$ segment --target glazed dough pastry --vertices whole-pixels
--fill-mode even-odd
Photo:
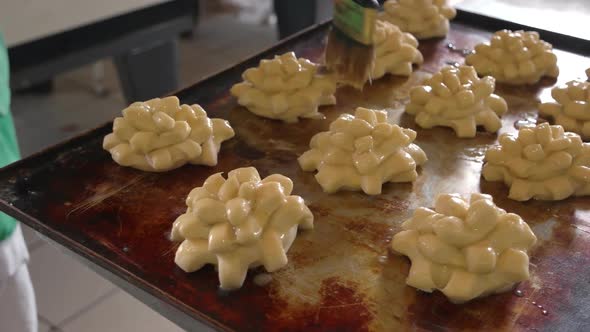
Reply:
[[[261,60],[259,67],[246,70],[242,76],[244,81],[235,85],[231,89],[231,94],[237,98],[240,105],[244,106],[257,115],[268,118],[282,120],[286,122],[297,122],[298,118],[323,118],[322,114],[317,111],[319,106],[336,104],[334,95],[336,87],[335,83],[330,77],[317,74],[319,66],[303,58],[297,59],[292,51],[270,60]]]
[[[529,227],[518,215],[504,211],[494,204],[491,195],[472,194],[469,202],[454,194],[442,194],[437,197],[434,210],[422,207],[417,209],[412,218],[402,224],[403,231],[393,236],[392,247],[396,252],[409,257],[411,265],[406,284],[426,292],[439,290],[454,303],[461,303],[491,294],[504,292],[513,288],[516,283],[529,279],[529,258],[527,252],[536,243],[536,237]]]
[[[249,268],[263,265],[268,272],[276,271],[287,264],[287,252],[295,239],[299,225],[304,229],[313,229],[313,216],[301,197],[292,195],[293,182],[288,178],[277,173],[262,179],[254,167],[236,169],[229,172],[227,180],[219,173],[210,176],[203,185],[192,190],[186,199],[187,211],[174,222],[171,234],[172,241],[182,241],[176,252],[175,263],[186,272],[192,272],[198,270],[206,264],[217,265],[221,289],[236,289],[242,286]]]
[[[552,45],[540,39],[538,33],[533,31],[516,31],[502,30],[495,33],[491,39],[491,43],[477,44],[474,52],[466,57],[466,64],[473,65],[478,73],[482,76],[489,75],[495,77],[499,82],[513,84],[532,84],[536,83],[544,76],[555,78],[559,75],[559,70],[557,64],[557,58],[553,52]]]
[[[351,190],[357,190],[362,189],[366,194],[373,195],[381,194],[382,184],[389,182],[410,182],[415,180],[417,176],[416,167],[423,164],[427,159],[425,153],[416,145],[412,143],[416,137],[416,132],[410,129],[406,129],[387,123],[387,113],[383,111],[377,111],[359,107],[354,115],[344,114],[330,124],[329,131],[316,134],[311,140],[310,145],[311,149],[298,158],[301,168],[305,171],[319,170],[315,177],[325,192],[332,193],[342,189]]]
[[[384,5],[384,11],[380,13],[379,18],[390,22],[399,27],[402,31],[409,32],[419,39],[425,39],[445,36],[449,30],[449,20],[456,16],[456,10],[447,4],[445,0],[387,0]]]
[[[539,109],[541,115],[552,117],[556,125],[561,125],[567,131],[578,133],[586,140],[590,139],[590,82],[572,81],[565,85],[556,87],[552,91],[552,97],[557,101],[540,104]]]
[[[547,200],[561,200],[571,196],[590,195],[590,144],[583,143],[579,135],[569,132],[565,132],[561,126],[544,123],[534,127],[525,127],[520,129],[517,136],[506,134],[501,135],[499,139],[500,145],[491,148],[487,151],[482,174],[487,181],[502,181],[510,187],[509,198],[519,201],[525,201],[530,199]]]
[[[123,166],[128,166],[146,171],[161,172],[177,168],[187,163],[213,166],[217,164],[217,157],[221,143],[233,137],[234,132],[228,121],[221,119],[210,119],[205,111],[198,105],[180,105],[178,97],[172,96],[161,99],[157,98],[144,102],[135,102],[122,111],[124,117],[118,117],[114,120],[113,133],[107,135],[103,141],[103,148],[111,153],[113,160]]]
[[[376,56],[374,65],[371,76],[372,79],[379,79],[388,73],[393,75],[408,76],[413,72],[412,64],[423,64],[423,59],[422,54],[417,50],[418,42],[411,34],[402,32],[398,27],[386,21],[377,20],[374,36],[375,50]]]
[[[489,76],[479,79],[472,66],[460,66],[459,68],[453,67],[446,67],[425,81],[422,86],[417,86],[410,91],[410,102],[406,107],[406,112],[415,116],[415,121],[420,127],[429,128],[436,126],[444,126],[453,128],[458,137],[475,137],[477,126],[483,126],[488,132],[496,132],[502,127],[500,118],[507,110],[507,105],[504,99],[493,93],[495,88],[495,79]]]

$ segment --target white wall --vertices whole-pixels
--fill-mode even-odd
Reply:
[[[0,31],[3,35],[8,46],[13,46],[54,34],[114,16],[122,14],[158,3],[163,3],[170,0],[0,0]]]

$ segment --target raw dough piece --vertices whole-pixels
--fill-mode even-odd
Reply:
[[[564,85],[553,88],[551,93],[556,102],[552,102],[544,103],[539,106],[539,110],[541,115],[552,117],[555,124],[563,126],[566,131],[574,132],[581,135],[586,140],[590,139],[590,83],[581,81],[571,81]]]
[[[292,51],[270,60],[261,60],[259,67],[246,70],[242,76],[244,81],[234,85],[231,89],[231,94],[238,99],[238,103],[257,115],[268,118],[282,120],[286,122],[297,122],[299,118],[323,118],[322,114],[317,111],[319,106],[336,104],[335,95],[336,83],[328,76],[318,75],[318,66],[306,59],[301,58],[297,59]]]
[[[573,196],[590,195],[590,144],[583,142],[579,135],[569,132],[564,132],[563,126],[555,125],[551,126],[546,122],[535,127],[531,126],[520,129],[517,136],[506,134],[501,135],[499,139],[500,145],[491,148],[487,151],[482,174],[487,181],[502,181],[510,187],[509,198],[519,201],[525,201],[530,199],[547,200],[561,200]]]
[[[122,111],[124,117],[117,117],[113,124],[113,133],[107,135],[103,141],[103,148],[111,153],[113,160],[123,166],[127,166],[146,171],[161,172],[177,168],[187,163],[211,166],[217,165],[217,156],[222,142],[232,138],[235,134],[228,121],[221,119],[210,119],[205,111],[198,105],[180,105],[178,97],[172,96],[161,99],[157,98],[144,102],[135,102]]]
[[[434,210],[422,207],[415,211],[413,217],[402,224],[403,231],[394,236],[392,242],[393,250],[410,258],[411,267],[406,284],[426,292],[438,289],[454,303],[461,303],[491,294],[504,292],[513,288],[516,283],[529,279],[529,258],[527,252],[536,242],[536,237],[527,224],[516,214],[508,213],[494,204],[491,195],[472,194],[469,202],[455,194],[442,194],[437,197]]]
[[[552,45],[540,39],[538,33],[533,31],[526,32],[521,30],[517,31],[502,30],[495,33],[491,39],[491,43],[484,43],[476,45],[474,52],[466,57],[466,64],[474,66],[479,75],[484,76],[489,75],[495,77],[498,82],[513,84],[535,84],[544,76],[555,78],[560,74],[557,64],[557,58],[552,49]]]
[[[473,67],[469,66],[460,66],[459,68],[453,67],[446,67],[425,81],[422,86],[417,86],[410,91],[410,102],[406,107],[406,112],[416,116],[415,121],[420,127],[429,128],[436,126],[444,126],[453,128],[458,137],[475,137],[477,126],[483,126],[488,132],[496,132],[502,127],[500,118],[507,110],[507,105],[504,99],[493,93],[495,88],[495,79],[489,76],[479,79]]]
[[[416,132],[387,122],[387,113],[383,111],[377,111],[359,107],[354,115],[344,114],[330,124],[329,131],[319,133],[312,137],[310,144],[311,149],[298,158],[299,164],[304,171],[318,171],[315,177],[325,192],[332,193],[342,189],[351,190],[357,190],[362,189],[366,194],[373,195],[381,194],[382,184],[389,182],[413,182],[417,176],[416,167],[422,165],[427,159],[425,153],[416,145],[412,143],[416,137]]]
[[[374,36],[375,52],[376,56],[371,78],[376,80],[388,73],[393,75],[408,76],[413,72],[412,64],[423,64],[423,59],[422,54],[417,50],[418,42],[411,34],[402,32],[398,27],[386,21],[381,20],[377,20]]]
[[[419,39],[426,39],[436,37],[443,37],[449,32],[449,20],[456,16],[456,10],[451,6],[447,5],[446,0],[387,0],[384,5],[384,11],[380,13],[379,18],[390,22],[398,26],[401,30],[412,34]]]
[[[219,173],[210,176],[203,185],[192,190],[186,199],[187,211],[174,222],[171,234],[172,241],[182,241],[176,253],[175,262],[184,272],[192,272],[198,270],[206,264],[217,265],[221,288],[230,290],[242,287],[248,269],[261,265],[269,272],[276,271],[288,263],[286,254],[297,235],[298,226],[304,229],[313,229],[313,215],[300,196],[291,195],[293,184],[289,178],[275,173],[262,180],[254,167],[236,169],[229,172],[227,180]]]

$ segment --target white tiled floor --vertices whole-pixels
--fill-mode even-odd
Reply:
[[[89,332],[118,331],[154,331],[179,332],[183,330],[162,317],[140,302],[123,291],[117,290],[116,292],[94,307],[87,313],[76,318],[62,326],[63,332],[76,332],[80,331]],[[105,321],[105,317],[110,318]]]
[[[55,81],[55,92],[50,95],[14,95],[12,103],[12,110],[23,157],[70,137],[81,131],[95,127],[113,118],[120,110],[124,104],[122,96],[118,93],[114,93],[106,98],[96,96],[83,86],[72,79],[78,71],[88,70],[84,68],[77,71],[58,77]]]
[[[37,297],[40,332],[93,332],[140,331],[144,332],[161,331],[182,331],[177,326],[84,266],[84,265],[39,237],[34,231],[23,225],[23,233],[31,254],[30,271]],[[86,67],[61,75],[55,79],[55,89],[50,95],[13,95],[12,109],[22,154],[25,156],[112,119],[125,105],[112,64],[107,58],[105,84],[110,93],[102,98],[92,92],[90,67]],[[200,23],[194,39],[180,41],[180,69],[182,85],[187,85],[271,46],[276,40],[274,27],[237,22],[234,17],[227,15],[212,18]],[[225,49],[233,45],[240,45],[229,52]]]
[[[33,230],[30,228],[23,225],[22,228],[22,232],[28,248],[30,249],[28,250],[33,250],[37,248],[39,246],[43,244],[41,237]]]
[[[88,307],[99,301],[109,292],[114,290],[115,286],[73,259],[65,255],[52,245],[44,244],[32,252],[29,267],[37,298],[37,304],[39,313],[53,324],[59,325],[64,321],[80,310]]]

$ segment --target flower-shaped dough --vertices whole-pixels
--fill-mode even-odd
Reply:
[[[412,142],[416,139],[416,131],[387,123],[387,113],[383,111],[377,111],[359,107],[354,115],[344,114],[330,124],[329,131],[316,134],[311,140],[310,144],[311,150],[307,151],[297,159],[303,171],[319,170],[315,177],[325,192],[332,193],[341,189],[354,190],[362,189],[366,194],[373,195],[381,194],[382,184],[389,182],[410,182],[415,180],[417,176],[416,167],[423,164],[427,159],[425,152]]]
[[[479,79],[472,66],[460,66],[459,68],[453,67],[446,67],[423,82],[423,86],[417,86],[410,91],[410,102],[406,107],[406,112],[415,115],[415,121],[420,127],[429,128],[436,126],[445,126],[453,128],[458,137],[475,137],[477,126],[483,126],[488,132],[496,132],[502,127],[500,118],[507,110],[507,105],[504,99],[493,93],[495,88],[495,79],[489,76]]]
[[[384,5],[384,11],[380,14],[379,18],[390,22],[398,26],[401,30],[412,34],[419,39],[425,39],[445,36],[449,30],[449,20],[456,16],[456,10],[452,7],[446,4],[446,0],[387,0]]]
[[[418,42],[411,34],[402,32],[398,27],[386,21],[381,20],[377,20],[375,31],[373,36],[375,51],[375,60],[373,69],[371,75],[371,79],[377,79],[382,77],[388,73],[394,75],[409,76],[413,70],[413,64],[423,64],[423,56],[417,48]]]
[[[217,156],[222,142],[231,138],[235,135],[228,121],[221,119],[210,119],[205,111],[198,105],[180,105],[178,97],[172,96],[161,99],[157,98],[144,102],[135,102],[122,111],[123,117],[117,117],[113,124],[113,133],[108,134],[103,141],[103,148],[111,153],[113,160],[123,166],[128,166],[146,171],[161,172],[177,168],[187,163],[213,166],[217,164]]]
[[[573,195],[575,196],[590,195],[590,144],[583,142],[579,135],[569,132],[564,132],[563,126],[555,125],[551,126],[546,122],[535,127],[531,126],[521,128],[516,136],[508,134],[501,135],[499,139],[500,145],[490,148],[486,154],[482,175],[488,181],[502,181],[510,187],[509,198],[519,201],[525,201],[530,199],[547,200],[561,200]]]
[[[480,76],[489,75],[495,77],[499,82],[513,84],[535,84],[544,76],[556,78],[559,74],[556,55],[552,52],[552,45],[540,39],[538,33],[533,31],[526,32],[521,30],[517,31],[501,30],[493,35],[490,43],[477,44],[474,52],[466,57],[466,64],[473,65]]]
[[[437,289],[447,296],[451,302],[461,303],[490,294],[504,292],[513,288],[516,283],[529,279],[529,258],[527,252],[536,243],[536,237],[527,224],[516,214],[508,213],[494,204],[491,195],[472,194],[469,202],[455,194],[442,194],[437,197],[434,210],[422,207],[415,211],[413,217],[402,224],[403,231],[395,235],[392,240],[392,249],[398,253],[408,256],[411,261],[411,266],[407,280],[408,285],[427,292]]]
[[[555,87],[552,91],[552,97],[557,101],[540,104],[539,108],[540,114],[554,118],[555,124],[560,125],[567,131],[578,133],[585,139],[590,139],[590,83],[581,81],[570,81],[566,85]]]
[[[318,66],[306,59],[301,58],[297,59],[292,51],[270,60],[261,60],[259,67],[246,70],[242,76],[244,81],[234,85],[231,89],[231,94],[237,98],[240,105],[244,106],[257,115],[268,118],[282,120],[286,122],[297,122],[298,118],[323,118],[322,114],[318,112],[318,106],[335,104],[335,95],[336,83],[330,77],[317,74]]]
[[[210,176],[203,185],[192,190],[186,199],[187,211],[174,222],[171,234],[172,241],[182,241],[175,255],[175,263],[186,272],[192,272],[198,270],[206,264],[217,265],[220,284],[222,289],[234,289],[242,287],[248,269],[261,265],[269,272],[276,271],[288,263],[286,254],[297,235],[298,226],[307,229],[313,229],[313,215],[300,196],[291,195],[293,184],[289,178],[275,173],[262,180],[254,167],[236,169],[229,172],[227,180],[219,173]]]

